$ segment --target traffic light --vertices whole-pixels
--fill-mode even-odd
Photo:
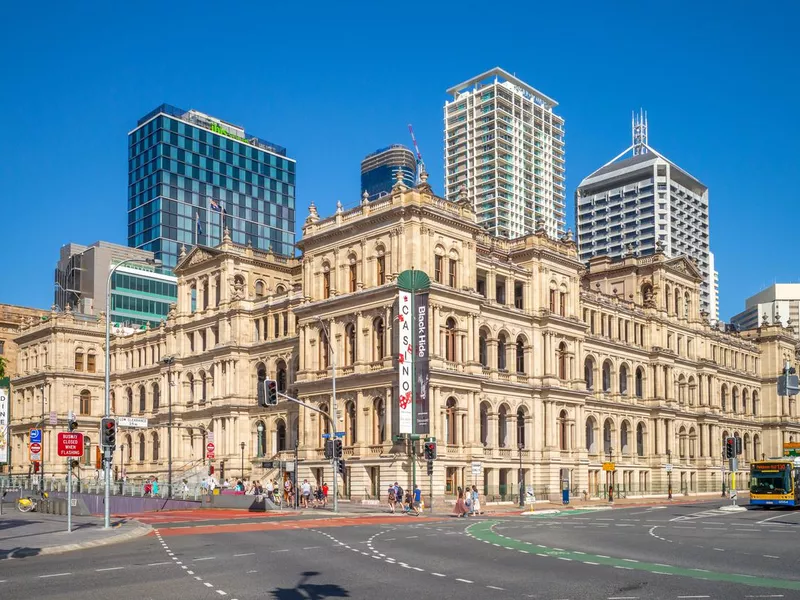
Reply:
[[[79,461],[77,460],[73,460],[70,462],[70,466],[73,470],[74,469],[78,468],[79,464]]]
[[[109,449],[113,451],[116,447],[116,421],[112,418],[103,418],[101,422],[101,444],[105,449]]]
[[[215,468],[212,464],[210,467],[209,465],[209,475],[214,475]]]
[[[434,467],[434,463],[432,460],[428,460],[427,463],[427,473],[430,477],[431,476],[433,475]]]
[[[437,446],[436,442],[424,442],[424,455],[425,459],[431,461],[437,459]]]
[[[345,462],[342,458],[337,460],[338,468],[338,474],[344,477],[345,473]]]
[[[735,438],[729,437],[725,439],[725,458],[731,459],[735,457],[736,443]]]
[[[333,458],[341,459],[343,455],[343,446],[341,438],[336,437],[333,441]]]
[[[38,473],[40,468],[40,464],[39,461],[33,461],[33,471],[34,473]]]
[[[259,395],[259,405],[265,408],[269,406],[274,406],[278,404],[278,393],[277,382],[274,380],[267,379],[263,381],[263,393]]]
[[[738,456],[742,454],[742,450],[743,446],[742,438],[738,436],[736,436],[735,438],[734,436],[735,444],[735,455]]]
[[[326,438],[324,446],[324,459],[328,460],[332,459],[334,451],[333,448],[333,440]]]
[[[70,432],[75,431],[78,427],[78,422],[77,422],[74,418],[74,417],[69,420],[68,424],[68,428]]]

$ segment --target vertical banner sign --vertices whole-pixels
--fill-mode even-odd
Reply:
[[[8,399],[9,391],[7,388],[0,388],[0,463],[7,463],[9,460],[9,451],[10,443],[8,435],[8,427],[9,417],[8,419],[9,403]]]
[[[400,434],[413,434],[413,369],[414,353],[413,349],[414,325],[412,313],[412,292],[400,290],[399,295],[399,303],[398,326],[399,331],[398,382],[398,405],[399,409],[398,430]]]
[[[415,311],[414,326],[414,343],[413,341],[415,367],[414,371],[415,379],[414,401],[415,405],[415,434],[430,434],[429,413],[430,409],[429,394],[429,381],[430,377],[429,362],[428,291],[424,292],[416,294],[414,306]]]

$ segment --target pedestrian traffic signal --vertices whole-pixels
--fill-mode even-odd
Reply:
[[[68,423],[68,428],[70,432],[75,431],[78,427],[78,421],[73,418],[71,418]]]
[[[324,457],[327,461],[333,458],[334,449],[333,448],[333,440],[326,438],[324,446]]]
[[[738,436],[734,436],[735,444],[735,455],[738,456],[742,454],[743,445],[742,444],[742,438]]]
[[[341,459],[343,455],[343,446],[341,438],[336,437],[333,441],[333,457],[337,459]]]
[[[70,466],[73,470],[74,469],[78,468],[79,464],[79,461],[77,460],[73,460],[70,462]]]
[[[434,464],[432,460],[428,460],[430,461],[427,461],[427,474],[432,477],[434,470]]]
[[[116,429],[117,427],[115,419],[111,418],[103,418],[101,421],[101,444],[105,449],[113,451],[116,447]]]
[[[343,476],[344,478],[345,472],[345,462],[342,458],[337,460],[338,468],[337,466],[339,475]]]
[[[214,475],[215,468],[212,464],[210,467],[209,465],[209,475]]]
[[[277,382],[274,380],[267,379],[263,381],[263,393],[259,395],[259,406],[266,407],[278,405],[278,393]]]
[[[735,438],[729,437],[725,439],[725,458],[732,459],[736,454],[736,443]]]
[[[33,461],[33,471],[34,473],[38,473],[40,468],[40,464],[39,461]]]
[[[424,455],[425,459],[430,461],[437,459],[437,447],[436,442],[424,442]]]

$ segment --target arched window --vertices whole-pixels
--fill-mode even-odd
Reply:
[[[190,312],[195,313],[197,310],[197,290],[196,285],[193,284],[190,288]]]
[[[145,453],[146,447],[145,438],[144,434],[139,434],[138,439],[138,458],[139,462],[144,462],[145,458]]]
[[[386,440],[386,414],[384,400],[381,398],[377,398],[373,400],[373,444],[383,444]]]
[[[80,407],[80,415],[91,415],[91,395],[89,391],[85,389],[80,392]]]
[[[507,347],[506,337],[504,333],[501,333],[498,337],[497,362],[497,366],[498,370],[505,371],[507,367],[507,359],[506,355]]]
[[[356,358],[356,335],[355,326],[351,323],[345,327],[345,341],[346,345],[345,352],[347,362],[345,363],[348,365],[354,365]]]
[[[526,448],[525,427],[525,417],[523,409],[519,408],[517,411],[517,421],[516,425],[517,439],[517,448]]]
[[[727,400],[728,392],[727,385],[723,384],[721,388],[721,408],[723,411],[727,410]]]
[[[320,364],[320,368],[323,370],[329,368],[329,345],[327,336],[324,330],[321,330],[319,340]]]
[[[331,278],[330,267],[326,262],[323,266],[323,274],[322,289],[323,299],[330,298],[331,292]]]
[[[597,426],[594,417],[588,417],[585,426],[586,449],[590,454],[594,454],[597,452],[596,433]]]
[[[761,447],[760,436],[756,434],[753,437],[752,452],[752,460],[759,460],[761,456]]]
[[[109,393],[109,401],[111,414],[116,414],[116,412],[115,391],[111,390]]]
[[[759,397],[758,392],[754,390],[752,394],[752,414],[756,417],[759,413]]]
[[[584,377],[586,385],[586,389],[589,391],[593,391],[594,387],[594,360],[590,357],[586,357],[584,364]]]
[[[603,362],[602,373],[602,388],[604,393],[611,393],[611,361],[607,360]]]
[[[489,424],[488,420],[489,406],[486,402],[482,402],[480,406],[480,441],[483,446],[487,446],[489,443]]]
[[[680,458],[682,459],[686,458],[687,454],[687,433],[685,427],[681,427],[678,432],[679,454]],[[677,294],[676,299],[677,301]]]
[[[133,411],[133,391],[130,387],[126,389],[126,411],[128,416],[132,415]]]
[[[146,411],[146,391],[144,386],[140,384],[139,391],[139,412],[142,413]]]
[[[697,438],[697,434],[695,429],[693,426],[689,431],[689,443],[688,452],[690,458],[694,458],[696,453]]]
[[[263,281],[259,280],[255,284],[255,297],[258,299],[265,297],[265,286]]]
[[[382,318],[378,317],[373,322],[373,341],[374,355],[373,360],[376,361],[382,360],[384,356],[384,341],[385,333],[384,322]]]
[[[159,461],[160,451],[160,446],[159,437],[157,432],[152,432],[152,461]]]
[[[732,389],[732,411],[735,415],[739,410],[739,392],[738,387],[734,386]]]
[[[376,261],[376,277],[377,285],[382,285],[386,283],[386,279],[385,257],[383,247],[376,250],[377,254]]]
[[[357,441],[357,418],[355,401],[348,401],[345,406],[345,445],[350,446],[354,445]]]
[[[746,414],[750,411],[750,401],[749,392],[746,388],[742,390],[742,401],[741,408],[743,413]]]
[[[153,412],[158,412],[160,405],[160,388],[158,384],[154,382],[152,392],[153,399],[152,401],[153,407]]]
[[[287,431],[286,422],[282,419],[278,419],[276,422],[276,451],[278,452],[287,451]]]
[[[126,435],[124,439],[124,448],[122,450],[128,463],[132,462],[133,450],[133,443],[131,435]]]
[[[525,373],[525,366],[524,339],[522,336],[518,336],[516,343],[516,349],[515,353],[516,363],[516,372],[521,374]]]
[[[567,380],[567,348],[565,343],[561,342],[558,347],[557,352],[558,372],[558,376],[560,380],[565,381]]]
[[[644,456],[644,424],[640,422],[637,426],[636,435],[637,452],[637,456],[642,457]]]
[[[686,401],[686,388],[687,388],[685,375],[680,374],[677,381],[677,390],[678,402],[683,405]]]
[[[282,393],[286,393],[287,389],[287,365],[283,360],[279,360],[276,364],[276,378],[277,390]]]
[[[488,367],[488,349],[487,338],[488,336],[485,330],[481,330],[479,333],[479,343],[478,347],[479,355],[479,362],[484,368]]]
[[[689,292],[686,292],[684,298],[684,317],[689,318],[690,314],[690,296]]]
[[[566,410],[561,410],[558,421],[559,442],[559,446],[560,450],[569,450],[568,422],[568,415]]]
[[[508,447],[508,408],[504,405],[502,405],[499,410],[498,415],[498,445],[502,448]]]
[[[622,455],[628,455],[630,451],[629,444],[629,424],[627,421],[623,421],[621,428],[620,435],[620,447]]]
[[[452,317],[447,319],[445,327],[446,327],[445,336],[445,359],[453,363],[456,359],[456,321]]]
[[[672,294],[670,286],[666,285],[665,288],[665,300],[666,304],[665,308],[668,314],[669,314],[672,308]]]
[[[201,388],[201,393],[199,401],[201,404],[206,402],[207,398],[207,378],[205,372],[201,371],[199,375],[201,382],[200,390]]]
[[[628,368],[626,364],[621,364],[619,371],[619,393],[624,396],[628,396]]]
[[[277,295],[281,295],[286,293],[286,286],[280,284],[276,286],[275,294]]]
[[[265,365],[262,363],[258,363],[256,366],[256,373],[257,377],[256,386],[257,387],[256,392],[259,407],[266,404],[265,397],[264,382],[267,378],[267,373]]]
[[[636,370],[635,379],[635,394],[637,398],[643,398],[643,387],[644,371],[642,367],[638,367]]]
[[[256,456],[261,457],[265,456],[267,451],[267,432],[265,423],[260,420],[255,423],[256,443]]]
[[[92,373],[96,372],[96,355],[91,350],[87,355],[87,372]]]
[[[610,419],[606,419],[603,426],[603,434],[604,454],[610,455],[613,451],[613,441],[612,437],[613,429],[613,425]]]
[[[188,402],[189,404],[193,404],[195,400],[195,384],[194,377],[192,373],[187,373]]]
[[[451,397],[446,401],[445,410],[445,421],[446,444],[453,445],[457,444],[457,403],[456,399]]]

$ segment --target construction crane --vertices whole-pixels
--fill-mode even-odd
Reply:
[[[419,185],[421,173],[425,171],[425,167],[423,159],[416,140],[412,125],[408,123],[408,127],[416,154],[416,184]]]

